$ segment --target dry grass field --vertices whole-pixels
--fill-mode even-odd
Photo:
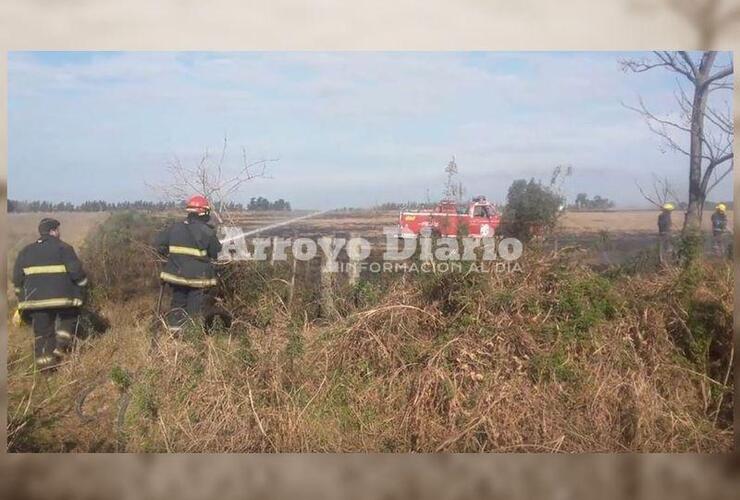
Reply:
[[[587,266],[581,250],[533,249],[524,256],[520,274],[472,273],[365,278],[351,287],[340,277],[329,286],[334,308],[327,314],[317,293],[320,279],[309,267],[250,263],[223,268],[225,285],[219,298],[235,317],[233,328],[207,335],[197,327],[179,339],[164,335],[154,319],[157,290],[152,269],[141,264],[140,246],[111,245],[104,257],[79,250],[96,283],[111,282],[130,289],[94,290],[92,306],[112,323],[106,334],[84,338],[55,374],[42,377],[32,369],[30,328],[8,328],[8,431],[10,451],[268,452],[283,451],[495,451],[538,452],[623,451],[729,451],[732,447],[732,374],[729,366],[734,278],[729,261],[690,269],[613,268],[606,274]],[[274,231],[278,234],[304,236],[350,232],[373,239],[396,220],[395,211],[324,214]],[[103,215],[72,214],[62,231],[67,240],[81,246],[84,223],[96,238],[109,226],[131,227],[116,214],[102,227]],[[564,222],[598,233],[611,215],[570,213]],[[33,238],[37,216],[9,216],[15,239]],[[239,222],[248,230],[301,214],[245,214]],[[643,232],[655,213],[641,213],[620,226],[626,234]],[[635,242],[653,241],[646,232]]]
[[[567,212],[559,221],[557,232],[561,244],[577,244],[589,249],[588,261],[595,264],[604,260],[603,239],[608,235],[610,261],[622,261],[637,254],[642,250],[654,248],[656,239],[657,211],[612,211],[608,212]],[[288,237],[317,237],[325,235],[361,236],[381,246],[385,238],[383,228],[394,228],[398,219],[398,211],[376,210],[357,210],[329,212],[260,233],[254,236],[263,237],[277,236]],[[15,256],[24,245],[33,241],[37,234],[36,227],[40,219],[50,214],[25,213],[8,215],[8,270],[12,269]],[[108,217],[108,213],[56,213],[52,215],[62,221],[62,238],[77,248],[83,243],[86,235]],[[308,211],[278,212],[265,211],[235,214],[226,223],[236,225],[247,231],[253,230],[312,213]],[[710,232],[711,226],[708,213],[703,219],[703,228]],[[674,214],[674,225],[677,231],[681,224],[681,214]],[[728,226],[733,228],[733,215],[730,211],[728,215]],[[176,218],[180,214],[168,214]]]
[[[654,234],[657,230],[657,222],[658,210],[641,211],[578,212],[567,212],[560,222],[562,232],[579,234],[586,233],[596,233],[602,231],[608,231],[612,233],[649,233]],[[683,215],[677,212],[672,217],[675,229],[679,229],[683,222]],[[702,226],[704,230],[711,231],[710,213],[705,213]],[[728,228],[733,226],[733,213],[728,211]]]
[[[73,245],[77,246],[81,244],[89,232],[108,217],[108,213],[57,212],[59,213],[14,213],[8,214],[8,230],[7,237],[12,246],[7,252],[12,253],[13,248],[20,247],[33,241],[37,235],[37,226],[40,220],[45,217],[53,217],[61,222],[62,239]]]
[[[264,234],[304,235],[319,234],[330,234],[334,232],[354,232],[361,236],[372,238],[382,236],[382,227],[392,227],[397,223],[398,211],[364,210],[345,212],[330,212],[286,226]],[[657,226],[657,211],[612,211],[610,212],[567,212],[560,222],[559,230],[566,234],[591,234],[606,231],[616,234],[627,233],[642,233],[655,234]],[[78,247],[89,232],[108,217],[107,213],[73,213],[48,214],[36,213],[8,214],[8,226],[9,256],[15,254],[24,245],[32,241],[36,235],[36,226],[41,218],[52,215],[62,222],[62,239]],[[295,211],[291,212],[254,212],[235,215],[233,222],[248,231],[311,213],[307,211]],[[708,213],[704,218],[703,226],[706,231],[711,229]],[[681,223],[681,214],[674,214],[674,225],[678,228]],[[733,227],[733,215],[730,211],[728,225]]]
[[[624,234],[645,234],[654,235],[657,231],[657,222],[658,210],[618,210],[616,211],[582,212],[567,212],[559,221],[559,231],[567,235],[592,235],[604,231],[617,235]],[[331,212],[289,225],[274,231],[287,235],[294,234],[301,235],[306,234],[340,232],[355,232],[359,235],[371,238],[382,236],[382,227],[393,227],[398,222],[398,211],[376,210],[360,210],[344,212]],[[235,223],[249,230],[275,223],[285,219],[303,215],[310,212],[294,212],[290,213],[272,212],[253,212],[237,215],[234,219]],[[675,213],[673,217],[674,227],[678,230],[683,222],[681,214]],[[711,231],[710,213],[706,213],[703,222],[703,229]],[[728,226],[733,227],[733,213],[728,212]]]
[[[623,262],[645,251],[655,250],[657,238],[657,210],[622,210],[621,211],[567,212],[559,221],[552,245],[578,245],[586,249],[585,259],[592,264],[599,264]],[[326,213],[260,233],[259,237],[278,236],[286,237],[334,235],[343,236],[353,235],[366,238],[382,248],[385,237],[383,233],[384,228],[394,229],[398,221],[398,211],[376,210],[358,210]],[[311,212],[284,213],[275,212],[255,212],[236,215],[231,222],[247,230],[251,230],[303,215]],[[683,222],[681,214],[675,213],[673,217],[674,231],[678,232]],[[711,231],[710,213],[704,215],[702,227],[706,232]],[[728,227],[733,228],[733,215],[730,211],[728,215]],[[711,250],[709,239],[705,243],[705,250]]]

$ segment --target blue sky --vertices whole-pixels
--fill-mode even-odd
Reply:
[[[433,199],[442,195],[445,163],[455,154],[462,181],[470,194],[484,194],[501,201],[513,179],[534,177],[547,180],[556,164],[572,164],[573,174],[563,187],[571,199],[579,192],[609,197],[624,207],[645,206],[634,182],[650,186],[652,174],[668,177],[681,194],[687,190],[687,159],[679,153],[662,151],[660,140],[650,132],[641,117],[621,104],[636,104],[638,94],[661,116],[675,116],[675,75],[658,69],[640,74],[623,73],[617,62],[620,57],[643,57],[641,53],[587,52],[325,52],[167,53],[153,52],[13,52],[9,54],[9,197],[16,199],[82,200],[103,198],[112,201],[161,198],[151,186],[167,182],[167,165],[176,157],[184,164],[194,164],[206,150],[218,155],[225,135],[228,141],[225,168],[239,168],[243,146],[249,159],[279,158],[270,168],[270,177],[247,183],[235,199],[246,202],[251,196],[282,197],[301,208],[368,206],[387,201],[424,200],[428,189]],[[709,198],[731,199],[733,182],[729,177]],[[731,100],[731,91],[715,94],[718,101]]]

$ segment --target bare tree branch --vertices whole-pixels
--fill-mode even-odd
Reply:
[[[675,72],[682,74],[687,77],[690,81],[694,82],[694,75],[691,67],[681,64],[676,57],[665,51],[653,51],[659,61],[620,59],[619,62],[624,71],[630,71],[638,73],[648,71],[655,68],[662,67],[668,68]]]
[[[712,83],[727,77],[733,74],[734,70],[733,65],[729,65],[731,66],[718,72],[713,75],[709,76],[704,82],[704,86],[708,86]]]
[[[654,54],[664,63],[663,65],[687,77],[692,82],[696,81],[695,68],[693,62],[689,65],[679,59],[673,54],[667,51],[654,51]],[[687,54],[686,57],[688,59]]]
[[[653,174],[652,187],[654,195],[648,195],[640,184],[635,179],[635,183],[643,198],[658,208],[662,207],[667,202],[672,201],[678,204],[682,203],[671,185],[667,177],[662,178],[662,179]]]
[[[228,168],[226,160],[228,145],[227,137],[225,136],[219,157],[215,160],[207,150],[193,167],[186,167],[176,155],[167,166],[170,182],[153,188],[166,198],[180,202],[195,194],[203,195],[210,201],[215,215],[222,223],[224,218],[229,219],[228,206],[233,200],[233,196],[247,183],[255,179],[267,177],[267,166],[278,159],[262,159],[255,161],[248,161],[246,149],[242,147],[241,165],[236,168]]]
[[[678,53],[684,60],[689,67],[690,68],[692,77],[695,79],[697,75],[697,69],[694,63],[690,57],[689,56],[687,52],[683,51],[679,51]]]
[[[725,171],[721,174],[715,174],[715,178],[711,184],[705,189],[707,193],[711,192],[718,184],[732,172],[734,165],[733,166],[734,160],[733,158],[732,162]]]
[[[689,156],[690,154],[683,146],[678,143],[670,133],[668,129],[672,128],[682,132],[690,132],[690,128],[684,125],[668,120],[660,118],[647,109],[642,98],[639,98],[640,107],[634,107],[622,102],[623,106],[642,115],[651,131],[662,138],[669,148]]]
[[[714,125],[725,134],[732,135],[734,134],[734,126],[728,103],[725,103],[726,106],[724,112],[720,112],[711,107],[707,107],[705,117]]]

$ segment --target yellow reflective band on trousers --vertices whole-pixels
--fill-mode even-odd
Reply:
[[[44,366],[52,364],[57,360],[54,356],[50,356],[46,355],[48,356],[42,356],[35,359],[37,365]]]
[[[17,308],[12,318],[12,324],[17,327],[20,327],[23,323],[23,319],[18,309]]]
[[[197,248],[178,246],[169,246],[169,253],[174,254],[178,254],[194,256],[199,257],[204,257],[208,254],[206,250],[201,250]]]
[[[73,307],[78,307],[82,305],[82,300],[78,298],[50,298],[52,299],[30,300],[23,301],[18,304],[18,310],[24,310],[52,308]]]
[[[197,288],[201,288],[213,286],[217,284],[216,278],[185,278],[165,272],[160,272],[160,278],[164,281],[173,284]]]
[[[65,265],[46,265],[42,266],[32,266],[23,268],[24,275],[49,274],[66,273],[67,271]]]

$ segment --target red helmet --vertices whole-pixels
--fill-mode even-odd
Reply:
[[[195,195],[188,200],[186,208],[187,212],[195,213],[201,215],[210,213],[210,205],[207,199],[203,196],[199,195]]]

